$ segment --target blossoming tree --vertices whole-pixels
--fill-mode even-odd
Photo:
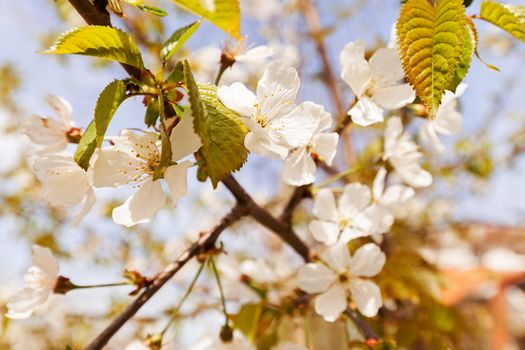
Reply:
[[[84,332],[74,329],[50,348],[176,349],[177,340],[190,349],[466,349],[504,349],[498,332],[489,342],[474,333],[484,328],[462,304],[476,288],[459,283],[482,272],[477,270],[451,277],[437,260],[440,250],[427,244],[436,229],[429,190],[451,171],[466,171],[483,178],[483,155],[478,147],[452,165],[435,160],[454,151],[441,137],[460,133],[462,120],[458,101],[467,88],[465,78],[472,63],[498,69],[477,58],[480,36],[474,21],[483,20],[505,30],[517,40],[525,41],[525,7],[484,0],[477,9],[469,0],[408,0],[401,3],[390,43],[373,49],[362,40],[348,40],[339,54],[340,68],[333,61],[325,40],[330,32],[321,27],[319,10],[325,3],[308,1],[248,1],[241,12],[239,0],[173,0],[179,13],[191,13],[199,18],[167,35],[158,26],[175,15],[164,10],[170,1],[111,0],[67,0],[56,4],[86,21],[60,35],[43,53],[53,55],[83,55],[120,63],[128,77],[115,79],[102,89],[87,125],[72,121],[78,112],[65,98],[52,95],[45,97],[56,116],[26,118],[20,128],[32,144],[27,159],[40,187],[39,196],[53,209],[57,225],[78,231],[89,221],[102,221],[93,230],[119,225],[138,237],[147,261],[166,265],[154,272],[121,262],[122,279],[103,283],[79,284],[83,277],[61,271],[58,246],[42,240],[33,246],[32,264],[24,278],[25,286],[6,300],[8,328],[54,305],[53,294],[82,295],[87,304],[91,288],[131,288],[128,299],[91,325],[88,315],[78,315],[86,325]],[[300,15],[322,66],[319,76],[330,98],[305,100],[301,91],[312,82],[298,60],[277,42],[249,48],[240,28],[243,13],[269,23],[292,12]],[[204,31],[221,31],[230,36],[222,51],[189,49],[191,41]],[[273,176],[274,198],[262,200],[240,183],[258,172]],[[190,326],[208,334],[188,346],[179,327],[209,312],[214,321]],[[185,234],[169,244],[154,237],[155,225],[167,230],[184,228]],[[129,99],[144,116],[144,122],[120,118],[119,110]],[[510,275],[498,275],[488,267],[505,286],[523,283],[525,266]],[[166,306],[141,321],[141,308],[156,303],[158,293]],[[184,221],[164,223],[173,212],[185,217]],[[124,190],[128,198],[117,202],[107,198]],[[105,249],[114,243],[104,239],[96,245]],[[217,221],[201,229],[203,222],[211,216]],[[204,211],[191,206],[201,200]],[[92,209],[104,207],[107,215]]]

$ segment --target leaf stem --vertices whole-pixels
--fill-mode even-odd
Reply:
[[[339,173],[324,180],[317,185],[312,190],[314,193],[318,191],[322,188],[332,183],[345,177],[360,171],[364,169],[366,165],[359,164],[340,172]]]
[[[77,290],[78,289],[87,289],[96,288],[115,287],[120,286],[131,285],[132,284],[128,281],[123,281],[125,282],[120,282],[103,284],[85,285],[73,285],[73,289]]]
[[[177,305],[170,318],[168,322],[160,333],[161,336],[163,336],[173,323],[179,314],[180,309],[183,304],[191,293],[199,277],[202,272],[205,265],[204,261],[199,268],[199,269],[187,289],[184,295]]]
[[[228,323],[228,314],[226,310],[226,303],[224,293],[221,282],[219,273],[217,268],[213,257],[210,257],[209,262],[217,282],[218,287],[220,292],[220,296],[221,300],[222,310],[225,317],[225,325],[229,324]]]

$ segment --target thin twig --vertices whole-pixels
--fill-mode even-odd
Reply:
[[[86,347],[86,350],[95,350],[102,349],[118,330],[135,315],[138,310],[152,297],[156,294],[159,289],[170,279],[189,261],[194,257],[205,252],[214,247],[216,241],[222,232],[242,217],[248,214],[246,208],[241,205],[236,205],[221,221],[218,225],[193,244],[177,259],[165,268],[143,292],[122,312],[114,319],[102,333]]]

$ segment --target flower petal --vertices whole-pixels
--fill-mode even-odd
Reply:
[[[417,162],[413,161],[411,162],[394,162],[393,165],[396,171],[405,182],[412,187],[417,188],[427,187],[431,185],[433,181],[432,175],[427,171],[421,168],[421,166]]]
[[[350,241],[361,237],[365,237],[369,235],[369,231],[367,229],[366,231],[354,225],[352,227],[348,227],[343,230],[340,235],[340,242],[344,243],[348,243]]]
[[[42,185],[42,195],[52,206],[67,207],[76,205],[81,202],[90,186],[88,182],[88,178],[87,173],[74,162],[72,156],[63,154],[46,154],[38,157],[34,165],[35,172]]]
[[[32,265],[38,267],[47,274],[50,279],[54,279],[58,274],[59,266],[57,260],[50,249],[48,248],[37,245],[33,245],[32,250]]]
[[[294,186],[300,186],[312,183],[315,181],[316,175],[316,167],[315,163],[304,146],[289,153],[288,157],[285,159],[282,177],[285,183]]]
[[[390,208],[403,204],[415,195],[414,189],[410,187],[401,185],[393,185],[388,187],[381,198],[380,203],[383,206]]]
[[[402,108],[408,104],[413,102],[416,96],[415,92],[409,84],[401,84],[375,89],[373,95],[373,99],[377,104],[386,109],[390,109],[390,110]]]
[[[324,261],[331,267],[335,270],[339,272],[346,271],[350,267],[351,259],[348,249],[347,245],[343,243],[339,242],[330,246],[325,250],[321,256]]]
[[[349,272],[352,276],[363,277],[371,277],[377,275],[382,269],[385,263],[386,259],[385,255],[377,245],[373,243],[367,243],[356,250],[355,254],[351,257],[350,268]]]
[[[198,150],[202,144],[200,137],[194,132],[193,123],[194,119],[190,108],[187,108],[184,113],[182,118],[172,131],[170,136],[170,140],[172,152],[172,158],[174,161],[178,161],[192,154]]]
[[[355,279],[351,281],[349,286],[352,294],[352,297],[356,304],[358,309],[364,316],[369,317],[374,317],[377,313],[380,307],[382,307],[383,303],[380,288],[373,282],[359,279]]]
[[[336,222],[338,218],[337,215],[337,211],[335,199],[333,192],[329,189],[323,187],[315,196],[313,212],[316,217],[322,220]]]
[[[399,139],[403,132],[403,126],[400,117],[392,117],[388,119],[384,132],[384,158],[385,160],[391,157],[395,153],[397,144]]]
[[[66,126],[59,122],[53,119],[42,118],[38,116],[31,116],[21,124],[21,131],[28,136],[33,143],[44,146],[46,151],[53,152],[63,151],[67,146],[68,141],[66,137]]]
[[[5,316],[11,319],[24,319],[29,317],[32,313],[35,308],[45,303],[48,298],[50,294],[50,290],[37,290],[27,287],[26,287],[11,297],[8,301],[7,305],[8,311]]]
[[[72,222],[72,226],[75,227],[79,225],[82,220],[89,212],[95,203],[96,201],[96,197],[93,188],[89,188],[82,207],[78,213],[74,217]]]
[[[143,168],[146,166],[145,162],[130,152],[123,151],[114,147],[110,147],[100,149],[93,168],[93,178],[94,186],[99,187],[115,187],[124,185],[133,182],[139,181],[144,174]]]
[[[342,194],[339,199],[338,205],[339,211],[344,218],[351,219],[355,218],[364,208],[370,204],[371,200],[371,193],[369,187],[363,184],[359,183],[352,183],[345,186]]]
[[[295,148],[307,145],[310,141],[312,139],[313,133],[318,123],[319,114],[323,113],[324,110],[322,106],[311,102],[304,102],[296,107],[287,114],[280,116],[280,118],[272,120],[269,127],[274,130],[278,130],[284,141],[290,148]]]
[[[245,147],[251,152],[264,156],[272,158],[285,159],[289,152],[288,148],[283,146],[277,142],[272,142],[269,140],[275,140],[276,136],[269,133],[263,137],[259,136],[255,132],[251,131],[245,136],[244,143]]]
[[[346,309],[347,308],[346,293],[344,287],[340,284],[336,283],[329,290],[315,298],[315,309],[316,313],[320,315],[328,322],[335,322]]]
[[[309,263],[299,269],[298,274],[298,284],[299,288],[308,293],[320,293],[325,291],[334,283],[336,279],[336,275],[329,269],[323,265],[318,263]]]
[[[333,244],[337,242],[339,234],[339,229],[337,224],[333,222],[317,220],[312,220],[309,225],[309,229],[312,235],[316,240],[321,242],[327,245]]]
[[[376,175],[373,182],[372,191],[373,197],[375,200],[379,200],[383,195],[384,190],[385,186],[385,182],[387,173],[386,169],[383,167],[381,167],[376,174]]]
[[[64,126],[70,126],[71,122],[71,118],[72,108],[71,104],[65,99],[59,96],[49,94],[44,99],[60,118],[61,121]]]
[[[383,109],[369,98],[367,97],[363,97],[348,111],[348,115],[352,116],[352,121],[356,124],[364,127],[380,122],[384,121]]]
[[[220,101],[228,108],[246,117],[251,116],[254,112],[254,106],[256,102],[256,97],[254,93],[247,89],[245,85],[239,82],[236,82],[229,86],[222,86],[217,89],[217,95]]]
[[[184,161],[184,162],[168,167],[165,172],[164,177],[167,183],[173,198],[173,206],[175,206],[180,198],[186,194],[187,190],[187,173],[188,169],[192,166],[192,162],[188,161]]]
[[[290,112],[294,106],[296,97],[300,83],[298,74],[295,68],[289,66],[282,61],[274,61],[268,65],[261,79],[259,80],[257,88],[257,97],[259,101],[258,109],[260,114],[271,120],[279,117]]]
[[[355,95],[359,98],[362,96],[372,76],[369,64],[365,58],[365,47],[364,42],[360,41],[350,42],[343,48],[340,54],[340,63],[342,67],[341,77],[350,87]]]
[[[163,191],[159,180],[155,181],[154,182],[151,177],[144,182],[139,190],[125,201],[121,206],[114,208],[112,215],[114,222],[129,227],[136,225],[136,224],[149,222],[154,216],[157,211],[166,205],[167,197]]]
[[[370,67],[372,74],[377,81],[378,86],[383,87],[395,84],[405,77],[398,51],[393,48],[379,48],[372,56],[369,61]]]
[[[249,64],[259,64],[264,63],[265,60],[274,54],[274,50],[272,48],[265,45],[260,45],[247,50],[244,54],[235,56],[235,61],[244,63]]]
[[[312,146],[313,150],[327,165],[331,165],[336,154],[339,137],[338,133],[324,133],[313,137]]]

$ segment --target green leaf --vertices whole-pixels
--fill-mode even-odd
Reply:
[[[176,4],[185,9],[198,15],[203,17],[209,21],[235,38],[240,38],[240,9],[239,0],[216,0],[212,1],[194,0],[173,0]]]
[[[64,33],[60,36],[50,48],[43,53],[52,54],[75,54],[91,56],[110,59],[142,69],[144,67],[140,52],[137,46],[130,36],[124,32],[118,29],[106,26],[93,25],[80,27]]]
[[[261,304],[244,304],[241,308],[237,314],[232,316],[232,319],[234,327],[239,330],[245,335],[248,340],[254,340],[257,330],[258,323],[261,316],[262,308]]]
[[[159,109],[158,102],[156,98],[152,98],[148,103],[145,115],[145,124],[149,127],[154,126],[156,123],[158,119],[159,115]]]
[[[165,62],[176,52],[177,52],[182,46],[200,26],[201,20],[199,20],[181,28],[177,29],[163,44],[160,54],[161,59]]]
[[[93,119],[84,132],[75,151],[74,158],[75,161],[82,169],[87,170],[89,166],[89,162],[95,150],[97,145],[96,138],[96,131],[95,122]]]
[[[503,29],[516,38],[525,43],[525,6],[503,4],[492,1],[484,1],[481,6],[481,10],[480,17],[485,20]]]
[[[408,0],[403,6],[397,24],[398,41],[404,69],[408,79],[418,95],[428,108],[430,117],[434,118],[444,93],[454,76],[458,67],[464,46],[466,23],[465,9],[462,0],[436,0],[434,6],[427,0]]]
[[[144,11],[159,17],[163,17],[167,15],[167,12],[164,10],[163,9],[152,6],[146,5],[137,5],[138,8]]]
[[[456,71],[450,85],[447,89],[455,93],[457,87],[463,80],[467,74],[470,67],[473,55],[476,50],[477,53],[477,38],[468,23],[466,26],[464,44],[461,57]]]
[[[123,101],[127,98],[126,93],[126,81],[116,80],[106,86],[99,96],[95,107],[94,118],[83,134],[80,140],[75,153],[74,158],[78,165],[85,170],[89,167],[89,162],[97,146],[101,145],[110,122],[115,112]]]
[[[127,98],[126,93],[126,81],[116,80],[105,87],[105,88],[99,96],[96,104],[94,116],[96,129],[96,136],[97,146],[101,146],[105,134],[114,114],[122,102]]]
[[[166,80],[166,82],[171,83],[176,83],[180,82],[184,80],[184,69],[183,62],[179,61],[171,72]]]
[[[222,105],[216,96],[216,87],[212,85],[197,85],[193,76],[188,62],[184,60],[184,78],[189,91],[188,93],[194,120],[194,130],[201,138],[203,144],[199,161],[199,175],[201,179],[206,175],[210,177],[214,188],[222,178],[241,167],[246,160],[248,152],[244,146],[244,138],[248,130],[241,120],[239,116]]]

